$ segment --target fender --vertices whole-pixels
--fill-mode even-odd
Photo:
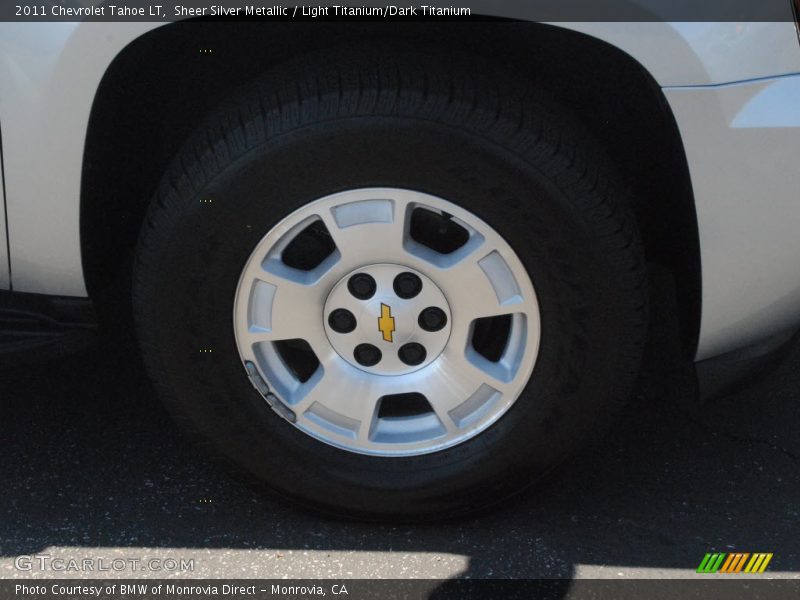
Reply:
[[[14,290],[64,296],[86,296],[80,245],[80,189],[84,144],[94,96],[107,67],[129,43],[162,23],[138,22],[102,23],[84,22],[0,23],[0,121],[3,127],[2,147],[4,160],[6,213],[10,261],[5,260],[5,240],[0,237],[0,288],[12,276]],[[764,23],[681,23],[657,22],[629,24],[619,23],[554,23],[559,26],[601,39],[632,55],[663,88],[697,88],[800,73],[800,51],[794,21]],[[491,3],[481,3],[485,15],[508,17]],[[725,343],[738,343],[738,337],[727,337]],[[704,302],[704,313],[715,310]],[[707,346],[721,352],[722,344]],[[707,200],[696,194],[698,204]],[[725,248],[714,251],[724,254]]]

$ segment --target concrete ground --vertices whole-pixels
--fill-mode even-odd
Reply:
[[[688,366],[667,360],[661,350],[669,344],[656,333],[650,347],[647,369],[628,415],[602,444],[583,454],[549,485],[477,518],[424,526],[397,526],[351,523],[323,518],[259,495],[224,474],[187,443],[163,411],[145,377],[132,342],[108,336],[78,354],[41,363],[0,367],[0,577],[116,576],[121,577],[408,578],[588,578],[689,578],[707,551],[774,552],[770,574],[795,578],[800,577],[800,346],[795,347],[775,371],[735,393],[701,405],[696,399],[693,375]],[[17,557],[36,554],[65,559],[170,558],[194,560],[193,570],[80,573],[20,569]]]

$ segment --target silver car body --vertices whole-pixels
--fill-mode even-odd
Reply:
[[[702,274],[702,318],[697,360],[712,357],[747,345],[800,324],[800,174],[800,45],[793,21],[767,23],[554,23],[609,42],[635,58],[662,88],[677,121],[687,155],[699,222]],[[158,23],[50,23],[0,23],[0,122],[2,138],[5,213],[0,210],[0,287],[23,292],[85,297],[79,229],[81,172],[86,134],[95,93],[111,61],[133,40],[156,27]]]

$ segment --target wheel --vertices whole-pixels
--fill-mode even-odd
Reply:
[[[520,75],[480,61],[411,53],[388,47],[366,53],[348,49],[289,62],[238,92],[197,130],[160,184],[139,240],[133,298],[139,338],[147,368],[167,406],[214,454],[283,495],[321,510],[373,518],[434,518],[472,511],[512,494],[551,471],[606,425],[625,404],[638,371],[646,325],[646,294],[642,250],[623,188],[602,152],[575,122]]]

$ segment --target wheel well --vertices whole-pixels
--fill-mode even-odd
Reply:
[[[272,66],[300,53],[363,41],[366,49],[371,40],[388,38],[476,54],[511,65],[547,89],[554,98],[571,109],[604,146],[633,192],[637,217],[649,262],[666,266],[674,273],[682,340],[687,354],[693,356],[699,332],[701,291],[698,229],[687,163],[677,126],[664,96],[651,76],[631,56],[600,40],[557,27],[519,22],[405,23],[288,23],[206,22],[201,20],[175,23],[155,29],[132,42],[116,57],[104,76],[94,100],[86,139],[81,196],[81,243],[87,286],[101,313],[108,289],[127,288],[135,245],[148,204],[164,170],[190,132],[231,90]]]

